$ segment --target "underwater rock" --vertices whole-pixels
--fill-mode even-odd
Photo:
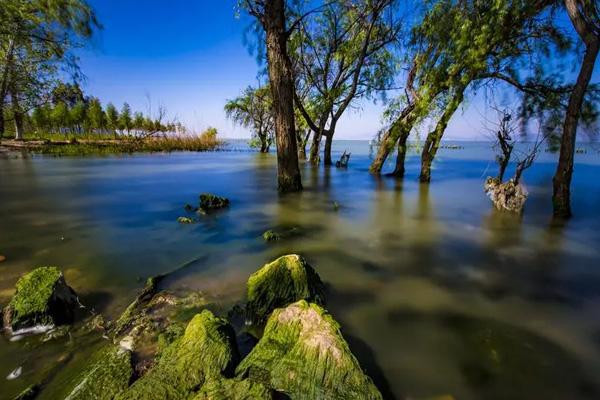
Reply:
[[[115,346],[110,346],[99,351],[94,354],[88,368],[83,371],[73,382],[73,388],[65,400],[87,400],[91,399],[102,400],[112,400],[120,393],[127,389],[133,373],[131,357],[131,352],[127,351]]]
[[[281,236],[276,232],[272,230],[268,230],[264,232],[262,236],[263,238],[266,242],[270,242],[279,241],[281,238]]]
[[[194,223],[194,220],[188,217],[178,217],[177,222],[179,222],[181,224],[190,224]]]
[[[211,211],[229,207],[230,203],[229,199],[208,193],[204,193],[200,195],[200,202],[199,209],[203,212],[207,213]]]
[[[121,394],[117,399],[187,399],[208,380],[215,379],[220,379],[224,376],[231,376],[238,360],[238,354],[235,342],[235,334],[232,328],[226,320],[216,317],[209,310],[205,310],[193,318],[187,326],[184,334],[169,345],[162,352],[155,366],[130,386],[128,390]]]
[[[246,308],[247,314],[252,321],[259,323],[265,322],[273,310],[287,305],[302,299],[320,304],[324,304],[324,286],[319,276],[311,266],[301,257],[297,255],[286,255],[264,266],[249,277],[247,284],[247,296],[248,300]]]
[[[187,212],[195,212],[199,209],[198,208],[191,205],[191,204],[187,204],[184,206],[184,210]]]
[[[40,267],[21,277],[16,284],[16,291],[10,302],[3,311],[3,319],[4,327],[11,330],[15,334],[19,334],[19,330],[31,331],[40,326],[51,327],[73,322],[76,310],[81,306],[74,290],[68,286],[61,271],[55,267]]]
[[[521,183],[516,184],[512,179],[504,183],[500,182],[497,178],[488,177],[485,182],[484,189],[486,193],[490,198],[496,208],[500,210],[505,210],[516,213],[522,213],[528,195],[527,191]]]
[[[253,350],[240,364],[236,370],[236,375],[284,393],[292,398],[307,399],[381,399],[382,396],[371,380],[363,371],[341,334],[339,324],[321,306],[301,300],[284,308],[277,309],[273,312],[266,325],[263,336]]]

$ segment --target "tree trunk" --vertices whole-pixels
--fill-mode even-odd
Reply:
[[[565,0],[569,16],[586,46],[585,54],[578,77],[570,97],[563,127],[559,159],[556,172],[553,179],[553,209],[555,217],[567,218],[571,216],[570,197],[570,186],[573,172],[574,156],[576,141],[576,133],[585,93],[591,78],[600,46],[600,38],[592,33],[584,31],[585,23],[579,13],[576,0]]]
[[[407,140],[409,136],[410,131],[400,137],[398,141],[398,146],[396,162],[395,168],[391,175],[399,178],[404,177],[405,171],[405,161],[407,149]]]
[[[266,32],[266,39],[268,67],[275,117],[275,126],[277,146],[278,176],[278,190],[283,193],[288,192],[293,192],[302,190],[301,178],[298,159],[294,115],[294,86],[291,65],[287,52],[287,42],[288,36],[286,31],[285,14],[285,0],[271,0],[265,2],[265,12],[263,24]]]
[[[321,118],[318,126],[319,130],[313,133],[313,138],[312,143],[310,149],[309,162],[315,165],[318,165],[320,160],[320,143],[325,131],[326,118]]]
[[[5,129],[4,109],[4,100],[2,97],[0,100],[0,139],[3,137]]]
[[[324,165],[329,166],[333,165],[331,151],[332,153],[332,146],[333,138],[337,121],[336,119],[332,119],[329,130],[328,129],[327,133],[324,152]]]
[[[10,91],[12,105],[13,117],[15,125],[15,140],[22,140],[24,135],[23,118],[23,110],[22,110],[19,102],[18,95],[16,88],[13,86]]]
[[[463,101],[464,91],[464,87],[458,87],[453,96],[448,103],[434,130],[428,134],[422,151],[421,160],[421,170],[419,180],[425,183],[429,183],[431,179],[431,166],[439,148],[440,143],[444,133],[451,118],[456,111],[458,107]]]

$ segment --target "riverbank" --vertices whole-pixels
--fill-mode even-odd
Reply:
[[[100,155],[164,152],[185,151],[208,151],[215,150],[225,144],[214,135],[207,135],[203,134],[198,136],[173,136],[150,138],[135,138],[127,137],[119,138],[87,137],[83,139],[74,137],[65,139],[47,138],[28,138],[23,140],[7,139],[0,140],[0,158],[17,158],[28,153],[61,156]]]

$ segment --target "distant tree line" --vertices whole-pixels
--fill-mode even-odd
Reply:
[[[110,102],[104,107],[98,98],[90,97],[85,97],[77,84],[68,84],[60,83],[52,92],[50,102],[34,108],[29,118],[32,129],[38,133],[73,134],[127,135],[138,137],[146,137],[156,134],[170,132],[185,133],[185,128],[179,123],[173,122],[167,123],[163,122],[164,114],[164,109],[159,110],[158,117],[152,118],[140,112],[132,112],[131,108],[127,102],[119,110]]]

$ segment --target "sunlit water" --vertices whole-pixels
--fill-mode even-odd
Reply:
[[[276,175],[275,156],[246,151],[163,154],[97,158],[38,158],[0,160],[0,253],[8,258],[0,264],[0,304],[6,304],[20,275],[39,265],[58,265],[86,304],[111,318],[121,313],[143,284],[143,278],[181,268],[168,283],[169,287],[200,290],[214,301],[216,310],[224,313],[232,304],[243,301],[247,277],[265,263],[288,252],[304,255],[328,284],[328,309],[343,327],[343,332],[361,363],[388,398],[415,399],[448,394],[460,399],[600,399],[600,155],[594,147],[577,157],[573,196],[574,218],[564,227],[551,226],[551,179],[555,165],[554,156],[543,152],[535,166],[524,174],[530,196],[523,219],[495,212],[482,190],[484,178],[496,172],[489,143],[463,143],[464,149],[440,151],[429,187],[417,184],[418,157],[409,158],[407,178],[401,184],[390,178],[376,179],[367,172],[371,154],[366,142],[336,142],[336,155],[346,148],[352,151],[349,170],[302,167],[305,192],[280,198],[275,191]],[[70,344],[33,346],[30,341],[11,342],[0,339],[0,398],[8,399],[39,378]],[[186,203],[196,203],[200,192],[213,192],[231,198],[230,210],[202,218],[197,225],[181,225],[176,222]],[[270,245],[260,238],[266,229],[285,229],[298,226],[299,235]],[[10,381],[4,378],[21,365],[23,375]],[[76,371],[82,362],[76,358],[66,367]]]

